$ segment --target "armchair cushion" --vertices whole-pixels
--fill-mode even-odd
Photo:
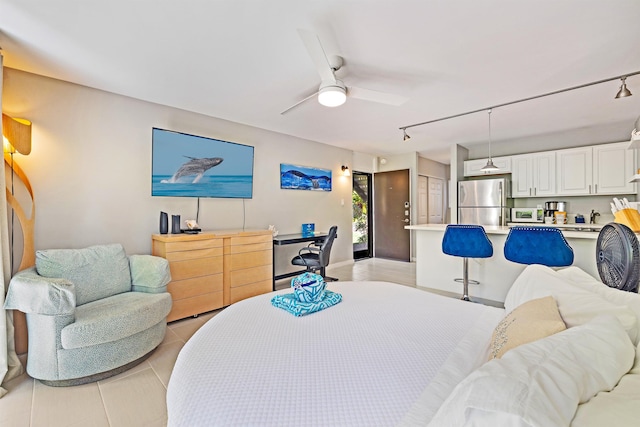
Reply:
[[[160,257],[149,255],[131,255],[129,259],[132,281],[132,291],[151,293],[159,293],[167,291],[167,285],[171,280],[169,264],[167,260]]]
[[[47,278],[43,278],[36,273],[35,267],[31,267],[16,274],[12,279],[6,297],[4,308],[19,310],[25,313],[53,316],[58,315],[68,315],[74,313],[76,304],[74,284],[65,279]]]
[[[64,278],[76,285],[76,304],[79,306],[84,304],[131,290],[131,276],[128,258],[121,244],[112,244],[94,246],[82,249],[56,249],[36,251],[36,270],[39,275],[50,278]]]
[[[75,316],[75,322],[64,327],[61,332],[61,341],[63,348],[68,349],[78,348],[112,342],[122,339],[148,329],[165,319],[171,308],[171,298],[168,293],[152,294],[137,292],[126,292],[107,298],[91,302],[76,308]]]

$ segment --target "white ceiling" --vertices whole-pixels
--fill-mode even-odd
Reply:
[[[404,143],[399,127],[483,108],[604,79],[640,71],[640,0],[370,0],[264,0],[0,0],[0,41],[6,66],[112,92],[371,154],[386,155],[416,151],[428,157],[448,164],[450,146],[457,143],[468,147],[488,141],[488,122],[486,111],[408,130],[412,138]],[[626,79],[633,97],[614,100],[620,80],[496,109],[492,113],[492,138],[495,144],[547,134],[587,134],[597,142],[627,139],[640,112],[640,75]],[[316,91],[321,80],[298,34],[298,28],[316,32],[328,54],[343,55],[346,64],[338,73],[346,84],[406,96],[410,101],[398,107],[351,98],[341,107],[326,108],[311,99],[283,116],[279,112]]]

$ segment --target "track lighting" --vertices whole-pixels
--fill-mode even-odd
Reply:
[[[404,134],[403,139],[403,141],[405,141],[411,138],[408,134],[407,135],[406,129],[403,129]]]
[[[404,140],[406,141],[409,137],[406,132],[407,128],[415,127],[460,117],[488,110],[489,109],[502,107],[533,100],[570,91],[571,91],[620,79],[622,82],[620,89],[615,98],[629,97],[633,94],[627,89],[625,79],[631,76],[640,75],[640,70],[627,74],[587,83],[538,95],[499,104],[461,113],[440,118],[404,126],[399,128],[404,131]]]
[[[616,95],[615,98],[616,99],[624,97],[627,97],[632,95],[632,93],[627,89],[625,79],[626,81],[626,76],[621,78],[621,82],[622,82],[620,89]]]

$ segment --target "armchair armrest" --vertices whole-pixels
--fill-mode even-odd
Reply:
[[[299,255],[300,255],[305,252],[310,253],[319,253],[321,252],[321,248],[317,246],[312,246],[311,244],[307,246],[300,249],[299,251]]]
[[[162,293],[167,291],[167,285],[171,280],[169,265],[167,260],[160,257],[149,255],[131,255],[129,258],[132,280],[132,291],[151,293]]]
[[[66,279],[56,278],[45,278],[37,274],[35,267],[31,267],[18,273],[11,279],[4,306],[5,309],[10,309],[19,310],[25,313],[56,316],[54,315],[70,315],[74,314],[76,305],[75,290],[75,285]]]

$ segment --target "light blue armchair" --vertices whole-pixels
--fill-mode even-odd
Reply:
[[[29,341],[27,373],[47,385],[62,386],[82,384],[103,379],[127,370],[146,359],[165,337],[166,317],[171,309],[172,299],[165,289],[170,279],[169,265],[165,259],[149,255],[126,255],[122,245],[112,244],[79,249],[42,250],[36,252],[36,266],[18,273],[11,279],[5,303],[5,309],[16,309],[26,313]]]

